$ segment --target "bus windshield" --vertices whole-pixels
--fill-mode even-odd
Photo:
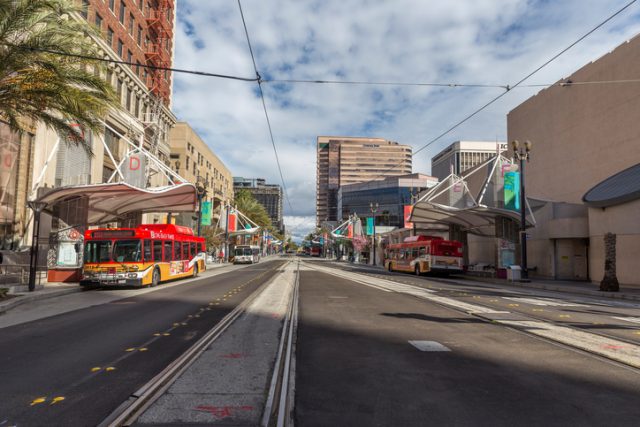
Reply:
[[[84,253],[84,263],[93,263],[108,262],[111,260],[111,256],[112,242],[108,240],[104,241],[88,241],[85,246]]]
[[[113,260],[117,262],[141,262],[141,240],[117,240],[114,245],[113,252]]]
[[[235,255],[238,256],[251,256],[252,254],[252,249],[250,248],[236,248],[235,251]]]

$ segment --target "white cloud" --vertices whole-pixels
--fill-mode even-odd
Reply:
[[[259,71],[264,79],[307,79],[409,82],[467,83],[513,85],[626,3],[622,1],[470,0],[421,2],[402,0],[385,2],[365,0],[272,1],[244,0],[242,4]],[[266,102],[283,173],[293,210],[285,204],[285,212],[293,218],[315,215],[315,142],[318,135],[378,136],[412,145],[416,151],[504,90],[499,88],[458,88],[263,83]],[[281,183],[256,84],[177,73],[174,94],[174,109],[181,120],[187,120],[230,168],[235,176],[264,177],[271,183]],[[178,3],[175,67],[248,77],[255,76],[236,2],[222,1],[183,0]],[[627,40],[638,31],[638,8],[633,6],[538,73],[526,84],[555,82]],[[438,140],[414,158],[414,172],[429,172],[431,156],[456,139],[499,140],[506,139],[506,114],[541,88],[517,88],[463,125]]]
[[[310,233],[315,230],[315,216],[285,216],[284,221],[287,235],[291,236],[292,240],[299,243]]]

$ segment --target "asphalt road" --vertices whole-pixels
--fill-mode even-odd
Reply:
[[[300,311],[296,357],[296,393],[295,412],[296,424],[303,426],[423,426],[428,425],[544,426],[637,425],[640,414],[640,371],[566,346],[557,344],[404,293],[388,292],[345,279],[308,269],[300,273]],[[406,276],[407,280],[438,287],[435,292],[458,293],[461,299],[471,299],[477,305],[480,296],[453,284],[440,286],[425,279]],[[440,344],[450,351],[422,351],[408,341],[423,341],[416,346],[426,350]],[[577,307],[589,316],[600,316],[596,309]],[[633,310],[633,307],[613,307],[608,310]],[[553,306],[553,313],[570,308]],[[484,295],[489,299],[504,299],[497,295]]]
[[[370,277],[382,278],[437,291],[440,295],[483,306],[522,314],[528,317],[556,323],[636,344],[640,344],[640,302],[616,300],[610,298],[571,294],[529,288],[515,289],[477,282],[457,283],[455,279],[437,278],[426,276],[417,277],[409,274],[390,272],[364,267],[352,267],[346,264],[330,264],[335,267],[364,274]]]
[[[272,261],[210,277],[204,277],[183,285],[167,288],[144,294],[0,329],[0,426],[91,426],[99,423],[120,404],[182,353],[239,303],[271,278],[285,261]]]

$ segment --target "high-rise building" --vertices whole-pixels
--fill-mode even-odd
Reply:
[[[234,191],[245,190],[249,191],[262,206],[264,206],[271,220],[273,225],[280,233],[284,235],[283,208],[283,195],[282,186],[275,184],[266,184],[265,179],[259,178],[255,178],[233,177]]]
[[[479,165],[495,155],[498,151],[502,153],[508,150],[508,144],[504,142],[472,141],[457,141],[447,147],[433,157],[431,163],[431,174],[440,180],[444,179],[452,173],[459,175],[463,172],[475,166]]]
[[[318,136],[317,141],[317,172],[316,195],[316,222],[318,226],[327,221],[338,221],[337,197],[340,186],[350,184],[375,180],[380,180],[390,176],[404,175],[412,173],[412,150],[410,146],[379,138],[348,137]]]

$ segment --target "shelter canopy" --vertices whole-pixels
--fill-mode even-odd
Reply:
[[[428,228],[443,224],[460,226],[463,230],[476,235],[492,237],[496,235],[496,222],[501,218],[509,218],[515,221],[519,221],[520,216],[519,212],[505,208],[505,173],[512,171],[517,171],[518,167],[502,155],[498,154],[483,163],[465,172],[460,176],[452,174],[425,193],[414,206],[409,220],[416,224],[416,228]],[[527,227],[535,226],[535,220],[529,202],[525,199],[527,215],[526,219]]]
[[[88,213],[87,223],[91,225],[115,221],[132,212],[152,213],[159,212],[167,213],[186,212],[195,212],[197,203],[196,187],[189,183],[181,183],[176,185],[146,189],[138,188],[123,182],[113,183],[85,185],[56,188],[37,199],[35,203],[44,203],[43,211],[52,214],[56,205],[75,199],[85,199]]]

